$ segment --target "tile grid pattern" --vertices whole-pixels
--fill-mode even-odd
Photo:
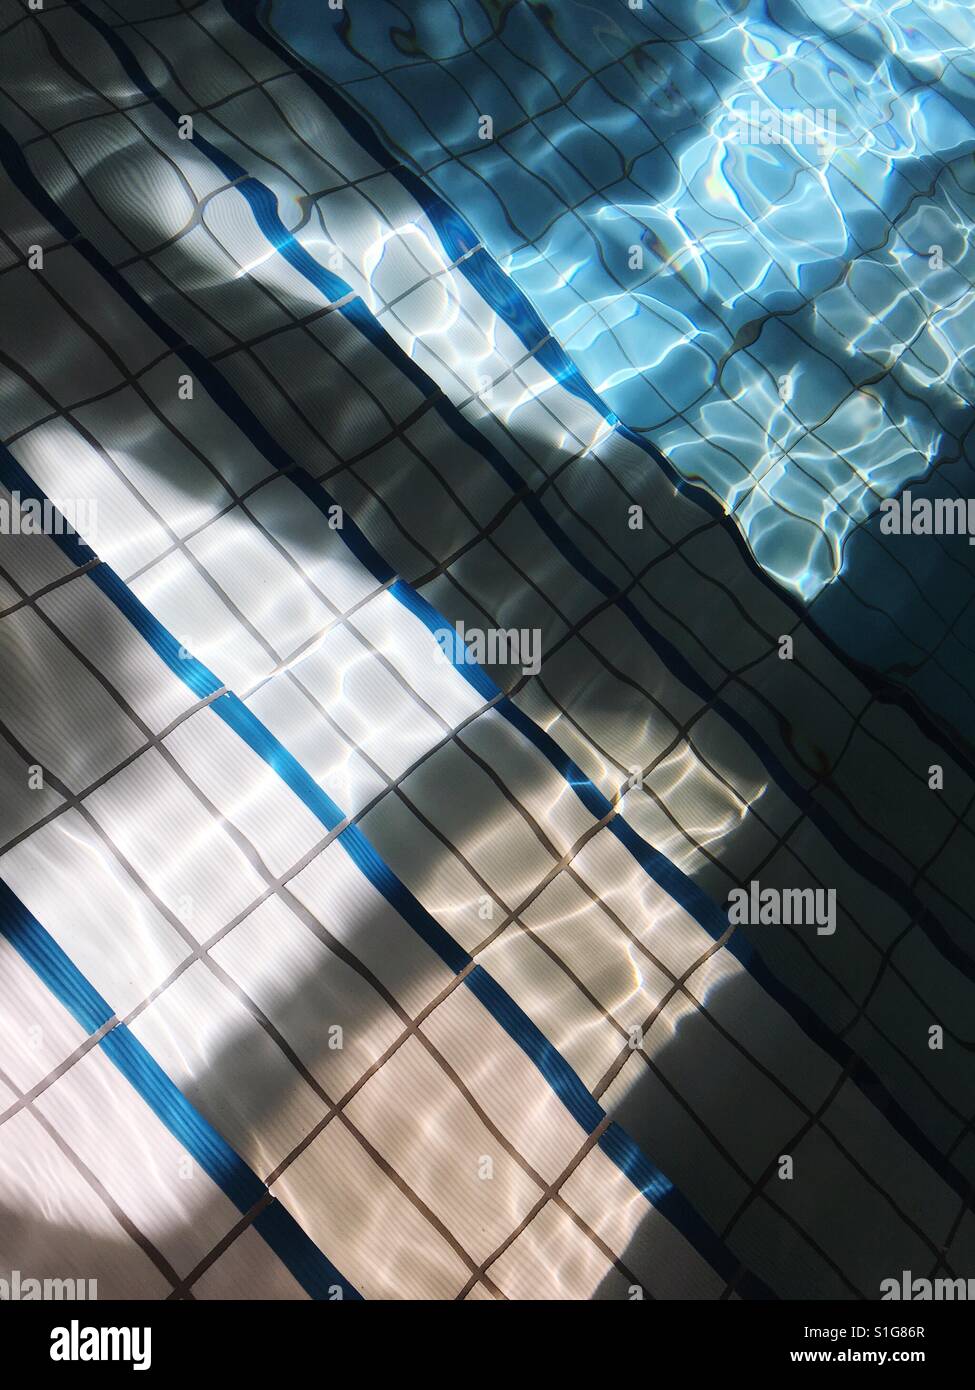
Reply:
[[[288,653],[279,653],[271,652],[270,655],[273,656],[283,657],[288,655]],[[252,631],[256,631],[255,623],[250,624],[250,628],[252,628]],[[281,677],[274,677],[275,681],[281,680]],[[267,636],[264,640],[264,644],[267,644]],[[697,969],[697,965],[695,965],[693,969]],[[449,728],[449,724],[445,727]],[[686,972],[689,974],[694,972]],[[181,553],[184,553],[181,549]]]
[[[911,7],[935,66],[919,64],[903,91],[876,75],[890,101],[872,104],[872,118],[840,101],[844,140],[875,141],[858,167],[871,186],[862,189],[842,160],[828,174],[836,205],[853,205],[846,247],[829,284],[811,280],[820,249],[780,213],[771,234],[775,205],[753,216],[721,201],[699,176],[699,153],[724,133],[723,164],[712,176],[745,199],[749,179],[731,160],[729,85],[742,86],[726,49],[736,33],[750,60],[752,96],[798,109],[838,95],[804,89],[819,51],[862,88],[870,45],[879,46],[886,64],[907,64],[902,16],[891,16],[886,43],[877,14],[851,15],[844,24],[815,4],[789,14],[730,16],[711,6],[608,6],[600,39],[609,58],[592,65],[584,43],[572,43],[573,9],[565,6],[547,29],[528,6],[514,6],[500,30],[477,37],[464,25],[476,7],[446,1],[424,9],[381,2],[368,26],[322,28],[313,45],[336,85],[383,125],[384,137],[461,207],[479,207],[487,226],[489,247],[529,291],[592,382],[615,352],[632,381],[636,418],[650,396],[663,416],[646,430],[679,466],[716,489],[760,549],[776,511],[800,533],[816,528],[808,574],[792,578],[816,594],[854,536],[871,563],[840,568],[836,581],[853,613],[878,608],[870,574],[886,569],[910,600],[900,621],[887,606],[880,615],[917,668],[908,678],[930,695],[939,680],[968,713],[965,673],[971,647],[971,567],[956,541],[936,542],[941,569],[957,582],[940,586],[935,601],[895,550],[878,544],[876,508],[891,484],[850,425],[856,411],[872,411],[869,448],[884,431],[920,477],[925,449],[933,469],[921,492],[937,479],[949,497],[969,495],[971,383],[961,348],[975,296],[970,263],[955,234],[972,216],[965,156],[948,162],[927,146],[916,115],[924,100],[943,102],[960,127],[966,124],[966,12]],[[810,360],[847,384],[826,401],[778,401],[778,375]],[[673,348],[676,371],[637,364],[641,344],[670,341],[675,317],[699,330],[685,352],[708,363],[702,374]],[[878,281],[917,305],[906,343],[897,344],[884,319],[897,308],[876,303]],[[949,269],[925,276],[911,268],[941,235],[953,237]],[[812,165],[793,148],[778,151],[800,187],[814,187]],[[789,305],[781,315],[767,312],[761,297],[774,273]],[[492,142],[478,141],[475,95],[496,114]],[[393,62],[388,32],[396,27],[416,40],[410,57]],[[626,270],[630,243],[653,247],[649,272]],[[942,390],[931,359],[954,350],[950,389]],[[711,422],[732,412],[742,424],[722,446]],[[800,259],[788,284],[773,263],[784,247]],[[615,131],[627,151],[626,166],[606,182],[606,170],[623,162],[606,138]],[[896,182],[897,208],[883,207],[883,167]],[[833,349],[846,347],[851,316],[860,319],[856,357]],[[759,293],[736,266],[743,256],[747,273],[768,262]],[[273,4],[268,23],[286,29],[292,6]],[[716,283],[699,285],[688,270],[705,263]],[[792,42],[772,63],[768,52],[784,37]],[[609,391],[607,399],[629,421],[635,418]],[[904,166],[909,153],[919,162],[918,175]],[[522,153],[531,132],[532,165]],[[817,288],[807,294],[800,269]],[[685,400],[692,377],[700,390]],[[682,75],[667,88],[666,72]]]

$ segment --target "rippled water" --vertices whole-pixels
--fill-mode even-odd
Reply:
[[[259,97],[236,58],[250,6],[227,5],[184,14],[142,25],[57,10],[14,24],[2,83],[90,164],[65,187],[41,136],[0,148],[16,182],[8,244],[28,246],[35,211],[58,218],[50,281],[7,263],[15,324],[41,324],[51,399],[83,403],[52,414],[31,384],[37,335],[15,330],[8,409],[18,421],[0,491],[91,487],[106,525],[81,570],[73,540],[8,541],[2,589],[6,743],[1,929],[12,946],[5,1107],[4,1262],[14,1238],[36,1270],[80,1269],[112,1291],[203,1296],[356,1292],[374,1296],[506,1296],[633,1296],[575,1217],[650,1269],[649,1291],[688,1297],[751,1296],[746,1260],[781,1293],[867,1294],[923,1240],[944,1255],[946,1190],[963,1197],[949,1256],[969,1264],[965,1014],[958,981],[970,973],[966,768],[946,765],[945,796],[932,802],[926,771],[947,746],[884,679],[862,684],[801,614],[793,686],[782,681],[773,638],[800,610],[743,564],[722,529],[675,493],[656,448],[733,511],[760,562],[818,609],[853,588],[897,618],[884,675],[926,623],[892,581],[916,574],[884,552],[852,565],[880,496],[919,474],[964,487],[968,343],[966,63],[958,8],[813,10],[661,6],[346,0],[346,10],[290,0],[271,15],[466,219],[389,175],[287,63]],[[763,876],[843,886],[839,954],[762,941],[731,952],[722,901],[757,863]],[[793,1133],[804,1146],[801,1221],[757,1202],[765,1163]],[[447,619],[485,617],[535,639],[475,671]],[[451,392],[475,392],[483,437],[513,414],[530,475],[479,453]],[[975,642],[970,605],[968,649],[933,632],[924,693],[938,702]],[[631,601],[652,539],[624,530],[621,499],[638,495],[659,527],[655,568]],[[190,307],[189,395],[174,407],[171,344]],[[144,236],[161,271],[127,296],[123,276]],[[504,327],[503,401],[475,385]],[[705,1222],[729,1248],[672,1245],[663,1220],[698,1239]],[[616,424],[648,443],[595,463]],[[887,629],[848,624],[848,646],[884,648]],[[193,141],[161,135],[187,107],[201,113]],[[102,343],[142,378],[138,393],[104,364]],[[960,1045],[924,1055],[932,1015]],[[356,526],[332,528],[333,494]],[[644,1072],[630,1020],[649,1034]],[[244,48],[259,72],[271,50]]]
[[[467,0],[369,4],[367,11],[317,12],[300,0],[274,0],[267,22],[364,110],[387,141],[462,213],[614,415],[662,449],[683,476],[703,483],[733,512],[760,564],[808,601],[837,575],[851,531],[909,481],[961,456],[972,396],[975,258],[968,235],[975,203],[975,87],[972,82],[975,17],[968,3],[808,3],[795,5],[669,0],[632,10],[623,0],[506,6]],[[492,139],[478,138],[483,114],[493,119]]]

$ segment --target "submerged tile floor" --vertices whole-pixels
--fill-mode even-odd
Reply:
[[[0,538],[0,1032],[0,1272],[97,1279],[101,1296],[456,1298],[878,1297],[880,1280],[903,1269],[970,1276],[975,1255],[970,1039],[972,770],[958,651],[876,565],[848,558],[881,496],[922,475],[950,434],[964,459],[965,343],[939,364],[921,344],[952,344],[968,303],[897,251],[914,217],[942,216],[946,264],[961,279],[968,240],[950,240],[972,180],[963,106],[964,10],[942,5],[932,101],[901,84],[934,45],[932,7],[863,8],[859,30],[824,6],[802,12],[827,69],[839,140],[862,115],[856,65],[870,64],[886,143],[876,158],[833,153],[827,174],[780,145],[732,148],[722,131],[754,84],[781,108],[824,105],[820,61],[769,37],[779,23],[717,7],[477,7],[353,5],[305,35],[291,5],[70,4],[31,14],[0,0],[2,502],[96,503],[80,532]],[[513,220],[546,216],[524,149],[527,114],[550,140],[534,159],[588,168],[590,122],[674,232],[595,218],[598,247],[572,248],[580,196],[545,168],[565,212],[505,246]],[[727,894],[749,884],[836,890],[836,932],[729,924]],[[853,420],[857,457],[822,434],[879,371],[877,408],[900,419],[899,394],[927,371],[910,454],[888,429]],[[965,597],[965,539],[903,537],[892,566],[932,565],[938,586]],[[797,257],[812,194],[839,210],[829,251]],[[457,88],[495,110],[491,147],[450,119]],[[875,603],[877,590],[904,634],[870,636],[834,601]],[[880,337],[895,307],[931,318],[889,363]],[[633,239],[646,250],[643,281],[607,289],[613,254]],[[647,414],[652,393],[697,426],[697,452]],[[539,634],[540,671],[513,640],[473,661],[477,633]],[[602,103],[646,92],[650,136]],[[440,112],[428,146],[389,93]],[[788,399],[764,388],[805,330]],[[967,631],[930,584],[922,592],[962,649]],[[814,354],[832,333],[844,341],[844,382]],[[748,404],[760,435],[714,423]],[[599,38],[611,77],[587,90]],[[618,375],[639,324],[640,371]],[[734,190],[739,221],[710,237]],[[673,202],[653,184],[668,152]],[[855,196],[884,190],[858,222]],[[868,236],[882,212],[896,239]],[[701,354],[705,397],[689,399]]]

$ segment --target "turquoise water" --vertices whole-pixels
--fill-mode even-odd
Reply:
[[[970,235],[975,207],[975,15],[968,3],[740,3],[669,0],[634,8],[622,1],[499,4],[491,0],[371,0],[335,11],[298,0],[272,0],[264,21],[367,117],[385,145],[458,210],[608,410],[661,451],[684,477],[705,486],[735,519],[760,565],[818,611],[821,622],[851,650],[915,686],[958,721],[972,713],[966,689],[974,644],[975,577],[965,540],[908,538],[908,550],[877,542],[878,504],[906,487],[948,497],[971,495],[975,253]]]

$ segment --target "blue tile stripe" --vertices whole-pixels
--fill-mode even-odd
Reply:
[[[770,774],[837,851],[874,886],[902,907],[942,954],[962,974],[975,982],[975,957],[945,929],[915,892],[860,846],[788,772],[773,751],[736,710],[714,694],[707,683],[667,639],[655,631],[628,599],[615,599],[616,604],[678,679],[719,713],[759,757]],[[266,238],[280,254],[327,298],[336,299],[351,293],[350,286],[316,262],[279,221],[274,195],[202,136],[194,134],[192,141],[230,180],[242,179],[237,189],[245,196]],[[219,403],[276,466],[292,468],[291,462],[212,365],[182,342],[134,292],[94,249],[80,242],[76,245],[141,315],[179,353]],[[391,340],[358,297],[340,310],[428,397],[441,394],[411,358]],[[128,76],[175,125],[180,114],[153,86],[120,36],[95,16],[85,4],[71,2],[117,55]],[[595,568],[560,529],[536,497],[524,501],[531,515],[561,552],[588,581],[607,596],[615,592],[612,582]],[[445,398],[435,406],[456,433],[486,458],[514,489],[522,484],[512,467]],[[357,555],[385,583],[392,573],[349,517],[341,534]],[[0,157],[21,187],[37,183],[18,147],[0,137]],[[42,190],[38,207],[51,206],[65,235],[72,225]],[[321,488],[318,505],[324,509],[334,505]],[[258,24],[257,37],[277,43]],[[468,680],[473,668],[466,664],[457,666]],[[311,496],[307,477],[300,485]],[[232,13],[235,0],[223,0]],[[400,602],[406,586],[397,587]]]
[[[478,965],[462,981],[527,1055],[585,1133],[592,1133],[606,1115],[570,1066],[503,988]],[[357,867],[423,941],[457,974],[471,964],[472,958],[440,925],[389,868],[357,826],[349,826],[336,837]],[[285,782],[329,831],[345,818],[340,809],[237,696],[227,692],[208,706]],[[208,694],[222,685],[196,658],[180,658],[178,642],[104,563],[86,573],[82,581],[107,573],[100,586],[175,676],[183,680],[195,692],[202,689]],[[641,1153],[641,1163],[670,1191],[668,1217],[706,1260],[710,1255],[697,1245],[701,1223],[692,1206]],[[4,446],[0,446],[0,483],[42,503],[49,500]],[[88,546],[79,546],[77,538],[62,531],[51,538],[68,554],[93,556]],[[650,1201],[654,1187],[641,1187]],[[634,1153],[640,1152],[630,1140]]]
[[[673,1220],[669,1212],[674,1192],[661,1188],[655,1171],[647,1165],[643,1155],[626,1133],[614,1122],[609,1125],[598,1141],[599,1148],[629,1179],[668,1220]],[[700,1251],[708,1250],[709,1261],[718,1273],[730,1282],[734,1276],[736,1266],[728,1260],[728,1251],[695,1211],[687,1219],[696,1226],[696,1244]],[[765,1285],[745,1269],[737,1279],[735,1290],[741,1298],[750,1301],[766,1301],[776,1298]]]
[[[912,889],[853,838],[788,770],[764,739],[730,703],[719,697],[671,642],[658,632],[627,597],[612,600],[676,678],[725,720],[761,760],[769,774],[840,855],[875,888],[891,897],[916,923],[946,959],[970,980],[975,981],[975,957],[967,944],[956,941]],[[456,211],[388,153],[365,122],[329,85],[302,66],[299,75],[375,159],[392,173],[428,212],[449,256],[462,255],[477,238]],[[296,241],[277,216],[275,196],[235,162],[202,137],[194,136],[193,143],[217,165],[229,180],[244,179],[238,189],[247,200],[266,239],[286,260],[327,298],[335,300],[352,293],[350,286],[320,265]],[[459,267],[479,291],[491,291],[490,306],[516,328],[531,320],[532,332],[521,339],[531,349],[548,331],[519,290],[504,276],[507,289],[502,296],[497,277],[486,279],[470,269],[479,259],[470,255]],[[428,397],[441,394],[417,364],[391,340],[358,297],[340,310]],[[523,499],[529,514],[573,567],[604,596],[613,597],[617,586],[591,563],[559,526],[536,496]],[[520,491],[524,483],[509,463],[445,397],[435,407],[452,429],[490,463],[514,491]],[[120,36],[80,3],[76,7],[100,33],[141,91],[176,123],[180,113],[155,89]],[[610,424],[619,425],[560,347],[551,341],[538,357],[556,379],[592,405]],[[254,7],[245,0],[222,0],[227,13],[292,67],[294,58],[257,20]],[[674,480],[678,478],[662,455],[637,435],[620,425],[627,438],[649,451]],[[770,583],[733,524],[729,524],[742,553],[749,557],[751,570]],[[512,295],[520,300],[517,315],[509,308]],[[807,612],[793,603],[793,611],[808,622]],[[964,761],[964,754],[952,747],[952,759]],[[787,591],[773,588],[780,601],[788,599]],[[880,699],[876,678],[868,688]],[[695,489],[695,501],[710,495]],[[891,687],[888,697],[902,694]],[[465,677],[470,668],[458,665]]]
[[[186,1098],[126,1025],[117,1022],[97,1045],[177,1141],[242,1214],[247,1212],[268,1193],[264,1183]],[[99,1030],[114,1017],[109,1005],[11,889],[0,878],[0,933],[89,1036]],[[253,1223],[297,1281],[312,1298],[334,1298],[338,1288],[343,1299],[360,1300],[362,1295],[345,1279],[279,1202],[274,1201]]]
[[[85,1031],[89,1035],[95,1033],[113,1017],[112,1009],[4,881],[0,878],[0,932]]]
[[[75,245],[113,284],[153,328],[160,322],[165,340],[175,339],[175,348],[229,415],[276,466],[292,469],[292,462],[217,371],[194,350],[185,348],[175,334],[146,306],[142,303],[124,280],[88,243],[82,239]],[[835,1058],[851,1055],[849,1049],[830,1034],[823,1023],[804,1006],[763,967],[761,972],[765,987],[775,1000],[792,1013],[795,1020],[817,1042],[824,1036],[830,1039],[829,1054]],[[870,1103],[877,1103],[884,1114],[911,1143],[924,1138],[917,1127],[893,1100],[865,1064],[858,1063],[854,1076]],[[679,871],[625,826],[618,817],[612,822],[613,832],[630,851],[638,850],[634,857],[652,875],[651,865],[656,865],[681,888]],[[108,30],[82,5],[77,5],[78,10],[86,15],[100,32],[105,29],[106,39],[114,50],[120,48],[126,53],[126,62],[132,65],[133,77],[152,100],[175,119],[175,109],[158,94],[138,67],[132,54],[114,31]],[[389,567],[378,557],[368,541],[353,526],[348,518],[342,536],[346,540],[346,531],[350,531],[363,562],[375,573],[374,564],[378,566],[385,582],[390,573]],[[369,336],[373,337],[373,327],[381,336],[380,346],[388,357],[402,367],[401,357],[413,373],[416,365],[393,344],[372,320],[361,301],[357,299],[357,316],[366,313],[366,327],[370,328]],[[10,160],[21,178],[31,186],[37,186],[41,198],[33,199],[42,207],[42,200],[50,204],[64,225],[71,226],[36,182],[18,148],[14,147]],[[954,1186],[962,1180],[929,1142],[924,1141],[923,1152],[942,1177]],[[757,959],[744,941],[738,939],[732,947],[733,952],[757,980]],[[350,292],[345,284],[314,262],[316,277],[329,275],[329,281],[320,280],[321,287],[334,280],[333,290],[340,296]],[[713,925],[714,905],[707,900],[707,911],[700,907],[703,919],[701,924],[714,935]],[[477,688],[477,668],[465,662],[456,668]],[[229,178],[238,178],[246,173],[231,159],[224,170]],[[276,233],[282,245],[294,243],[294,239],[280,223]],[[324,512],[333,505],[324,490],[319,489],[317,503]],[[311,497],[314,484],[291,471],[291,475]],[[490,447],[475,433],[474,446],[491,461],[489,453]],[[685,891],[689,896],[684,901],[697,902],[701,891],[691,884]],[[295,256],[291,263],[304,274],[306,252]],[[403,603],[408,587],[401,583],[396,586],[396,597]],[[470,430],[469,424],[456,412],[460,424],[457,432]],[[555,524],[543,510],[542,524],[555,529]],[[416,612],[424,601],[415,596],[419,602],[408,604]],[[520,481],[507,464],[501,459],[500,464],[510,471],[520,487]],[[261,204],[261,215],[267,218],[267,201]],[[857,867],[862,863],[859,848],[855,847]],[[579,555],[567,538],[562,538],[574,554]],[[7,157],[0,142],[0,157],[7,163]],[[214,148],[207,142],[203,142],[206,153]],[[259,28],[256,34],[263,39],[268,36]],[[429,382],[427,395],[437,390]],[[193,141],[203,150],[198,137]],[[599,579],[597,585],[610,582]],[[441,618],[438,625],[447,626]],[[257,182],[247,178],[248,183]]]
[[[297,59],[293,51],[264,25],[258,16],[270,8],[265,0],[222,0],[225,9],[245,30],[291,67],[378,165],[394,177],[425,211],[451,261],[467,256],[457,267],[530,352],[550,334],[548,328],[525,294],[484,249],[468,254],[481,240],[465,218],[415,172],[392,155],[378,135],[372,122],[318,72]],[[921,732],[975,780],[975,762],[949,738],[912,691],[896,685],[834,641],[795,594],[779,585],[757,561],[740,530],[721,503],[709,491],[681,475],[653,443],[624,424],[603,402],[559,343],[550,338],[535,355],[552,377],[578,398],[589,403],[617,433],[652,458],[674,488],[720,525],[753,577],[786,606],[833,658],[850,670],[877,702],[901,708],[917,725]],[[330,15],[327,20],[337,25],[342,19]]]

